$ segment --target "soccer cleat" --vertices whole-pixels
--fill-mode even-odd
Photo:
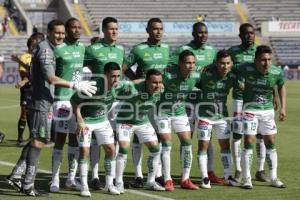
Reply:
[[[58,193],[60,188],[59,189],[59,184],[52,182],[50,186],[50,192],[53,193]]]
[[[90,184],[90,188],[92,188],[94,190],[100,190],[101,188],[101,184],[99,178],[95,178],[91,180],[89,186]]]
[[[241,171],[237,170],[236,169],[234,178],[237,182],[241,183],[242,179]]]
[[[7,183],[11,186],[16,190],[19,192],[22,190],[22,184],[21,179],[16,179],[11,177],[13,176],[9,175],[6,177],[6,179]]]
[[[83,187],[80,192],[80,196],[85,197],[91,197],[91,194],[88,188],[87,187]]]
[[[244,189],[252,189],[253,187],[251,179],[251,177],[247,177],[249,178],[243,179],[241,187]]]
[[[222,178],[217,177],[215,173],[213,171],[209,171],[211,172],[208,172],[208,177],[211,183],[213,184],[224,185],[225,183],[224,179]]]
[[[116,186],[117,190],[121,193],[119,194],[124,194],[125,193],[124,184],[120,182],[118,183],[116,183]]]
[[[164,185],[166,191],[172,191],[170,192],[174,191],[174,184],[172,180],[167,180],[164,184]]]
[[[181,182],[181,188],[186,189],[194,190],[198,190],[200,188],[198,186],[192,183],[191,179],[187,179]]]
[[[135,178],[135,179],[133,183],[131,183],[131,187],[136,188],[143,188],[144,186],[143,182],[143,178],[142,177],[139,177]]]
[[[147,182],[146,184],[146,188],[150,190],[157,191],[165,191],[165,188],[160,185],[159,183],[155,182]]]
[[[210,189],[211,188],[210,181],[208,177],[206,177],[202,179],[201,188],[208,189]]]
[[[47,193],[47,192],[35,189],[33,186],[28,189],[26,189],[22,188],[22,191],[25,195],[35,197],[45,197],[50,195]]]
[[[106,185],[103,190],[108,193],[114,195],[119,195],[120,193],[117,188],[113,185]]]
[[[286,188],[286,185],[277,178],[278,179],[271,180],[271,185],[272,187],[281,188]]]
[[[159,176],[161,177],[157,177],[156,176],[155,181],[161,185],[161,186],[165,186],[163,185],[165,184],[163,176]]]
[[[270,180],[266,175],[264,170],[260,171],[257,171],[255,175],[256,180],[262,182],[270,182]]]
[[[65,189],[69,190],[73,190],[80,191],[81,189],[81,185],[78,181],[74,180],[67,179],[67,180],[65,184]]]
[[[225,181],[229,186],[240,186],[240,183],[238,182],[233,178],[231,177],[233,176],[229,176]]]

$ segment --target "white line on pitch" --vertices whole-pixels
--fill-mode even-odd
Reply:
[[[126,191],[133,194],[147,197],[155,199],[166,200],[174,200],[174,199],[161,196],[157,195],[150,194],[139,191],[128,189]],[[0,160],[0,165],[6,166],[13,167],[16,165],[14,164],[9,162],[1,161]],[[47,174],[51,174],[52,172],[48,170],[46,170],[38,169],[38,172],[46,173]]]
[[[2,110],[14,108],[21,106],[17,104],[17,105],[4,106],[0,106],[0,110]]]

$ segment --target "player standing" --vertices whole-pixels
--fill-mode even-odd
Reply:
[[[65,185],[67,189],[76,189],[76,183],[75,179],[78,163],[78,157],[79,151],[77,139],[75,133],[77,125],[75,117],[73,114],[72,107],[70,101],[71,96],[76,92],[69,88],[55,86],[55,96],[53,106],[53,112],[55,124],[55,143],[52,154],[52,181],[50,187],[50,192],[59,192],[60,181],[59,176],[60,167],[62,160],[63,147],[65,143],[67,135],[69,139],[68,146],[68,177]],[[71,18],[65,23],[66,37],[63,43],[57,46],[54,51],[56,62],[56,70],[55,72],[56,76],[61,78],[67,81],[71,81],[77,84],[81,79],[85,50],[83,43],[79,42],[81,31],[81,23],[75,18]]]
[[[275,113],[273,103],[273,90],[274,86],[277,86],[279,96],[281,104],[281,107],[279,113],[279,120],[284,121],[286,117],[286,91],[284,77],[282,69],[272,64],[272,51],[270,47],[262,45],[257,47],[254,63],[247,63],[240,67],[238,69],[239,80],[244,84],[243,88],[243,100],[244,104],[243,108],[244,148],[242,155],[242,164],[243,180],[242,187],[246,189],[252,189],[251,172],[250,172],[253,156],[253,144],[255,141],[255,136],[258,132],[262,134],[266,147],[267,161],[270,171],[271,186],[279,188],[283,188],[287,187],[277,178],[277,167],[278,163],[277,156],[277,152],[275,146],[275,137],[277,133],[277,128],[275,122]]]
[[[124,63],[123,67],[123,71],[131,80],[135,80],[135,82],[139,82],[145,78],[147,71],[151,69],[155,69],[162,72],[166,67],[169,61],[169,55],[170,50],[168,45],[161,42],[163,34],[163,22],[158,18],[152,18],[148,20],[148,21],[146,30],[148,34],[148,38],[146,42],[143,42],[133,47],[133,48]],[[132,151],[133,161],[135,169],[135,182],[131,185],[137,189],[143,187],[142,160],[143,155],[142,148],[142,144],[139,143],[138,138],[136,134],[134,134],[133,142],[132,147]],[[156,129],[156,125],[154,121],[154,113],[152,109],[149,113],[149,117],[153,127]],[[157,171],[156,177],[161,177],[161,162],[159,162],[159,168]],[[132,71],[131,66],[135,65],[137,63],[136,75]]]

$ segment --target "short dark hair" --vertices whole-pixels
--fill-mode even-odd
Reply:
[[[49,31],[53,31],[55,26],[60,26],[60,25],[64,26],[64,23],[62,21],[55,19],[53,20],[52,20],[48,23],[47,28],[48,33]]]
[[[150,80],[150,77],[153,75],[159,76],[163,74],[159,71],[155,69],[151,69],[147,71],[146,76],[146,80]]]
[[[248,23],[245,23],[241,24],[239,29],[239,33],[242,33],[246,31],[246,29],[250,27],[254,29],[254,26],[252,24]]]
[[[108,62],[110,63],[106,63],[104,67],[104,73],[107,74],[114,70],[120,70],[120,67],[118,63],[114,62]]]
[[[80,21],[76,18],[72,17],[68,19],[65,24],[65,28],[68,29],[73,21],[78,21],[78,22]]]
[[[33,41],[33,40],[37,40],[38,43],[43,40],[44,40],[44,34],[39,32],[35,32],[37,33],[33,33],[28,39],[27,42],[27,46],[29,49],[31,45]]]
[[[265,45],[261,45],[257,47],[255,54],[255,59],[257,58],[262,54],[267,53],[272,54],[272,50],[269,46]]]
[[[216,56],[216,60],[219,60],[223,58],[230,57],[230,55],[227,50],[223,49],[218,51]]]
[[[107,26],[107,25],[112,22],[114,23],[118,23],[118,20],[116,18],[112,17],[107,17],[103,19],[102,24],[102,30],[108,27]]]
[[[43,33],[39,32],[36,32],[34,33],[29,37],[35,40],[41,41],[44,40],[45,37]]]
[[[157,23],[162,23],[162,20],[159,18],[152,18],[148,20],[147,24],[147,28],[150,28],[151,24],[156,22]]]
[[[190,56],[194,56],[195,58],[195,54],[191,51],[189,50],[186,50],[182,51],[179,55],[179,62],[182,62],[183,61],[185,57]]]
[[[195,32],[198,27],[202,27],[202,26],[207,28],[206,24],[202,22],[197,22],[193,24],[193,30],[191,31]]]

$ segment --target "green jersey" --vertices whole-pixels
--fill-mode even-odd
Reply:
[[[97,90],[96,94],[92,97],[82,96],[78,94],[80,93],[75,93],[72,97],[71,101],[75,103],[79,106],[81,106],[81,114],[85,122],[85,123],[92,124],[102,122],[107,120],[107,113],[110,109],[112,105],[112,104],[118,96],[118,95],[123,93],[124,92],[132,91],[132,88],[134,88],[133,83],[128,81],[119,81],[117,85],[110,90],[108,90],[104,87],[103,80],[98,79],[97,82]]]
[[[271,65],[266,75],[261,74],[256,68],[254,63],[246,63],[239,67],[238,79],[244,86],[243,97],[244,107],[245,109],[262,110],[268,110],[273,109],[273,89],[275,85],[279,86],[279,87],[283,86],[285,82],[283,74],[281,68],[274,65]]]
[[[113,44],[114,45],[107,44],[103,39],[87,47],[85,57],[85,65],[86,65],[90,66],[91,72],[94,74],[104,74],[104,66],[109,62],[114,62],[118,63],[120,67],[121,67],[124,61],[124,56],[125,52],[123,47],[119,45]]]
[[[180,53],[185,50],[189,50],[193,52],[196,58],[195,63],[196,66],[194,71],[200,74],[202,68],[207,66],[213,63],[216,57],[217,51],[217,49],[212,46],[204,44],[203,46],[199,47],[196,45],[194,41],[191,41],[191,42],[176,49],[172,56],[170,60],[171,64],[178,64],[178,60],[179,56]],[[189,95],[188,94],[187,102],[192,103],[197,103],[196,101],[198,98],[198,93],[196,88],[195,88],[191,91]]]
[[[236,73],[237,68],[242,64],[245,63],[250,63],[254,62],[255,54],[257,46],[255,44],[251,47],[249,49],[245,49],[241,44],[236,46],[231,47],[228,51],[230,55],[233,62],[233,71]],[[243,96],[241,91],[238,88],[234,88],[232,93],[233,99],[242,100]]]
[[[81,76],[83,68],[84,57],[85,53],[85,46],[80,42],[74,42],[72,43],[66,40],[65,42],[59,45],[54,49],[54,53],[56,61],[56,66],[55,75],[67,81],[78,82],[81,80]],[[55,99],[58,100],[70,100],[71,96],[74,94],[74,90],[70,88],[61,87],[56,85],[55,90]]]
[[[201,69],[202,68],[213,63],[216,57],[217,51],[217,49],[212,46],[208,45],[204,45],[201,47],[197,47],[195,43],[192,40],[191,42],[176,49],[172,56],[171,55],[170,63],[173,64],[177,65],[178,63],[178,59],[181,52],[185,50],[189,50],[195,54],[196,59],[195,63],[196,67],[195,71],[200,71]]]
[[[163,82],[165,87],[164,92],[161,96],[161,99],[158,104],[159,114],[159,115],[170,116],[181,116],[186,114],[185,107],[185,101],[187,97],[194,88],[197,82],[198,83],[199,82],[200,74],[195,72],[195,71],[192,72],[187,79],[183,79],[183,78],[179,70],[179,66],[175,65],[172,66],[167,68],[166,69],[163,75]]]
[[[146,123],[150,121],[148,115],[150,110],[154,108],[157,102],[159,101],[161,94],[160,92],[157,92],[151,95],[146,91],[146,82],[142,82],[138,84],[135,84],[135,87],[136,93],[129,98],[125,100],[122,102],[122,106],[118,113],[117,118],[117,123],[123,123],[135,125],[141,125]]]
[[[228,117],[227,102],[227,97],[231,89],[237,81],[236,80],[236,76],[232,73],[228,73],[226,77],[223,78],[218,75],[215,65],[214,67],[208,69],[208,71],[202,73],[199,84],[196,86],[201,90],[201,94],[199,100],[201,103],[198,110],[198,116],[213,119],[211,120],[216,120],[220,119],[224,117]]]
[[[138,78],[145,78],[146,72],[150,69],[156,69],[162,72],[166,67],[169,61],[169,52],[170,50],[168,45],[163,43],[161,43],[154,45],[150,44],[148,41],[139,44],[134,47],[131,51],[126,60],[125,63],[128,67],[130,67],[135,64],[137,64],[137,70],[138,74],[140,77]]]

